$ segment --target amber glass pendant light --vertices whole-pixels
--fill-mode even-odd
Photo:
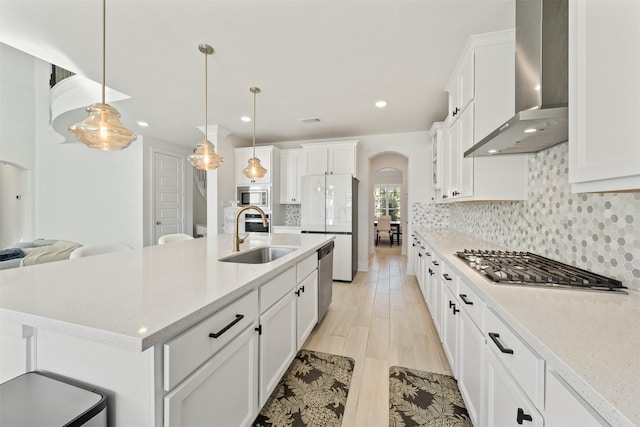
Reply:
[[[81,142],[91,148],[103,150],[112,150],[116,151],[123,150],[138,138],[135,134],[123,126],[119,119],[121,114],[113,107],[105,103],[106,38],[106,0],[102,0],[102,5],[103,28],[102,37],[102,102],[90,105],[86,110],[89,114],[87,118],[81,122],[70,126],[69,131]]]
[[[252,87],[248,90],[253,94],[253,116],[252,120],[253,124],[253,156],[249,159],[247,167],[243,170],[243,174],[248,178],[252,180],[258,179],[264,177],[267,171],[261,164],[260,159],[256,157],[255,152],[255,148],[256,144],[255,140],[256,106],[256,95],[260,92],[260,88],[256,87]]]
[[[199,44],[199,50],[205,55],[205,139],[198,144],[194,153],[187,158],[195,168],[201,170],[211,170],[216,169],[223,163],[223,157],[216,153],[214,145],[208,139],[208,96],[208,64],[207,59],[214,51],[213,47],[207,44]]]

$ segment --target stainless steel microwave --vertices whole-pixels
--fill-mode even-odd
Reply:
[[[270,191],[269,187],[263,186],[237,186],[237,199],[241,207],[243,206],[254,205],[260,207],[264,210],[269,210],[270,206]]]

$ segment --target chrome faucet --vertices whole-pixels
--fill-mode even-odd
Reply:
[[[265,214],[263,210],[257,206],[253,205],[249,205],[240,209],[237,213],[235,218],[234,229],[234,246],[233,251],[237,253],[240,249],[239,246],[244,242],[248,235],[248,234],[241,238],[239,236],[239,219],[241,214],[247,210],[251,209],[255,210],[261,215],[264,227],[268,227],[268,223]]]

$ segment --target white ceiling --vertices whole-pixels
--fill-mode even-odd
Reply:
[[[117,104],[124,124],[136,132],[184,145],[195,145],[203,136],[195,127],[204,125],[204,55],[197,50],[200,43],[210,43],[216,51],[209,59],[209,124],[223,125],[239,138],[251,140],[251,124],[240,121],[240,116],[252,114],[251,86],[259,86],[262,90],[257,99],[257,143],[428,130],[434,121],[442,120],[446,113],[446,95],[443,88],[469,35],[510,28],[514,25],[515,0],[342,1],[334,0],[246,1],[242,0],[224,1],[107,0],[107,85],[130,96],[129,100]],[[97,0],[0,0],[0,41],[23,51],[99,82],[101,78],[101,2]],[[376,109],[373,104],[378,98],[389,101],[386,109]],[[300,119],[319,116],[320,123],[303,124]],[[149,121],[152,125],[144,130],[135,123],[139,120]]]

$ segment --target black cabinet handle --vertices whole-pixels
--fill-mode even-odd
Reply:
[[[305,290],[305,288],[304,284],[301,288],[301,289],[304,294]]]
[[[499,340],[500,335],[498,333],[494,333],[490,332],[489,336],[494,343],[499,349],[502,353],[509,354],[514,354],[514,352],[512,349],[506,348],[503,345]]]
[[[461,311],[455,307],[455,304],[453,308],[452,306],[453,311],[453,315],[454,315],[458,312]]]
[[[425,255],[429,257],[432,255],[428,252],[426,252]]]
[[[422,253],[419,253],[418,256],[421,257],[422,257]]]
[[[460,297],[463,302],[468,305],[473,305],[473,302],[467,299],[467,295],[465,294],[459,294]]]
[[[435,273],[434,271],[430,269],[429,272],[432,277]]]
[[[449,196],[446,195],[442,195],[442,199],[445,199]]]
[[[457,191],[453,191],[452,193],[452,197],[453,195],[454,197],[459,195],[460,193]]]
[[[235,315],[235,319],[218,332],[216,333],[209,333],[209,337],[212,338],[218,338],[222,335],[228,330],[243,319],[245,315],[239,314]]]
[[[438,262],[434,260],[434,261],[431,262],[436,266],[439,266],[439,263]]]
[[[416,245],[417,244],[413,243],[412,246],[415,247]]]
[[[522,408],[518,408],[517,416],[516,420],[519,425],[523,425],[523,421],[533,421],[532,416],[528,414],[526,414]]]
[[[451,308],[455,307],[455,304],[451,301],[449,301],[449,308]]]
[[[301,290],[299,289],[298,288],[295,292],[295,293],[299,298],[300,296]]]
[[[451,281],[452,279],[449,275],[445,273],[444,275],[443,273],[443,278],[448,281]]]

